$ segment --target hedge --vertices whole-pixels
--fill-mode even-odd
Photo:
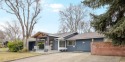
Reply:
[[[14,42],[10,41],[8,44],[8,47],[10,52],[17,52],[22,50],[23,48],[23,42],[19,40],[17,41],[12,41]]]

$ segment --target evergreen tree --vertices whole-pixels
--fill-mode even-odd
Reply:
[[[100,15],[98,15],[92,14],[93,18],[93,19],[92,23],[91,23],[93,27],[94,27],[97,32],[98,30],[98,32],[103,34],[109,38],[112,39],[113,44],[116,45],[125,45],[125,0],[84,0],[83,3],[89,7],[95,9],[102,7],[108,6],[107,11],[104,13]]]

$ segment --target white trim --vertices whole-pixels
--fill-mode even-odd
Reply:
[[[59,44],[60,40],[58,38],[58,51],[60,51],[59,48]]]
[[[39,41],[45,41],[45,39],[39,39]]]
[[[67,50],[66,45],[66,40],[64,40],[65,44],[65,46],[64,47],[60,47],[60,41],[62,41],[58,39],[58,51],[63,50]]]
[[[65,39],[65,47],[66,49],[66,44],[67,44]]]
[[[94,42],[94,39],[92,37],[92,42]]]
[[[45,49],[46,43],[45,45],[46,41],[44,39],[44,51]]]

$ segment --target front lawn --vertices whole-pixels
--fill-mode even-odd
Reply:
[[[8,50],[8,48],[0,48],[0,52],[7,52]]]
[[[37,53],[29,53],[31,52],[23,53],[11,52],[6,52],[7,50],[7,48],[0,48],[0,62],[12,60],[23,58],[32,56],[41,55]]]

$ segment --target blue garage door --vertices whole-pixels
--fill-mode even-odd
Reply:
[[[79,51],[90,52],[91,50],[90,43],[91,45],[91,39],[88,39],[84,40],[77,40],[76,43],[76,50]]]
[[[29,51],[33,50],[33,49],[35,45],[35,41],[31,42],[29,42]]]

